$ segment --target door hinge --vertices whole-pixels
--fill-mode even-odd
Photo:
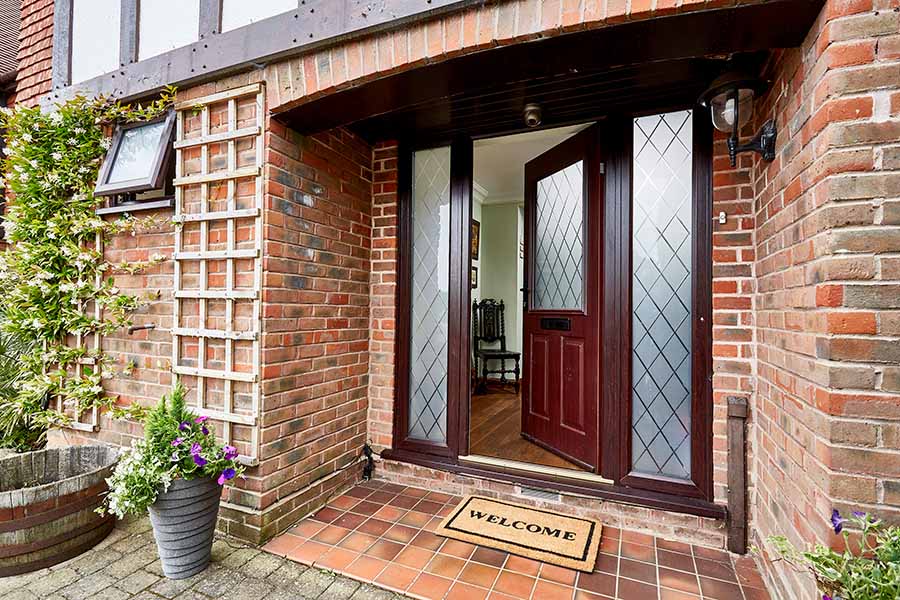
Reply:
[[[599,170],[600,174],[605,174],[605,162],[601,162],[599,166]]]

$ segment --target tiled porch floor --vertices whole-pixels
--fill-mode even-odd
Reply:
[[[751,558],[733,558],[729,553],[604,526],[595,573],[582,573],[432,534],[437,524],[462,498],[376,481],[361,483],[265,546],[269,552],[418,598],[458,600],[509,600],[513,598],[541,600],[762,600],[770,598]]]

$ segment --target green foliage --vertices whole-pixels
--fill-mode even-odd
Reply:
[[[185,403],[186,388],[177,381],[172,392],[163,398],[146,416],[144,423],[144,438],[136,443],[120,460],[112,477],[107,480],[110,488],[104,508],[98,509],[122,517],[128,514],[142,514],[156,499],[159,492],[167,489],[174,479],[218,478],[220,485],[242,473],[244,468],[237,462],[237,450],[231,446],[218,444],[212,431],[207,428],[205,417],[198,417],[188,410]]]
[[[18,358],[25,375],[11,381],[16,394],[5,395],[0,426],[16,415],[38,431],[63,423],[96,406],[112,407],[114,401],[104,397],[101,381],[106,361],[101,353],[66,343],[69,335],[107,334],[130,324],[128,315],[141,305],[142,299],[122,293],[115,285],[111,276],[116,267],[105,262],[97,243],[102,237],[139,227],[135,219],[103,220],[94,213],[102,200],[92,195],[99,169],[110,142],[105,132],[113,123],[138,121],[154,118],[170,108],[175,98],[171,88],[147,106],[127,106],[104,98],[90,99],[78,97],[43,113],[37,106],[0,110],[0,128],[6,129],[7,143],[2,168],[6,175],[5,188],[13,193],[4,224],[9,247],[0,254],[0,330],[23,341],[24,347]],[[46,398],[62,397],[66,412],[47,409]],[[73,366],[78,362],[94,362],[78,377],[73,376]],[[7,438],[7,431],[0,428],[0,445],[20,443]],[[98,304],[101,309],[99,318],[91,308]]]
[[[811,550],[800,552],[783,535],[769,538],[778,553],[790,563],[808,568],[812,573],[825,600],[895,600],[900,597],[900,527],[885,527],[882,521],[864,513],[854,512],[852,517],[845,519],[835,510],[831,520],[836,532],[844,536],[844,552],[839,552],[818,543]],[[857,531],[858,541],[854,544],[851,540],[851,533],[842,527],[844,523],[851,523]]]
[[[16,401],[18,393],[18,385],[28,375],[22,364],[22,356],[30,352],[30,343],[12,334],[0,332],[0,447],[13,449],[21,452],[41,447],[45,444],[46,430],[34,423],[33,414],[41,412],[42,406],[24,406]]]

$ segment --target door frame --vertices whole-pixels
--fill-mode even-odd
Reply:
[[[599,435],[599,476],[615,483],[572,481],[562,477],[536,473],[524,477],[519,470],[461,464],[459,457],[467,454],[471,395],[470,301],[469,270],[474,136],[460,135],[450,139],[419,140],[401,139],[398,150],[398,230],[396,343],[393,447],[381,453],[386,458],[466,474],[495,478],[526,485],[548,483],[557,489],[713,518],[724,518],[726,507],[713,503],[712,404],[712,130],[708,111],[698,106],[661,106],[640,112],[586,117],[575,122],[602,122],[605,157],[601,257],[603,268],[601,323],[599,432],[616,431],[617,435]],[[632,121],[634,117],[686,109],[693,110],[693,307],[694,312],[692,389],[692,483],[637,475],[631,472],[631,418],[630,353],[616,350],[631,345],[631,278]],[[451,235],[450,250],[447,445],[441,445],[408,439],[409,311],[402,309],[410,304],[412,155],[415,150],[451,146]],[[523,127],[500,135],[534,131]],[[546,128],[575,123],[552,124]]]

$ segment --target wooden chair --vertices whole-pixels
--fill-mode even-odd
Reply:
[[[519,394],[519,382],[521,353],[507,350],[504,314],[505,306],[502,300],[484,299],[480,302],[474,301],[472,309],[473,319],[473,348],[475,361],[476,387],[476,393],[486,392],[488,375],[493,374],[500,374],[501,385],[506,385],[506,374],[511,372],[514,376],[513,382],[515,393]],[[489,361],[499,361],[500,369],[489,369]],[[482,343],[493,344],[499,342],[499,348],[481,348]],[[514,360],[514,369],[507,369],[507,360]],[[479,363],[481,376],[478,381]]]

